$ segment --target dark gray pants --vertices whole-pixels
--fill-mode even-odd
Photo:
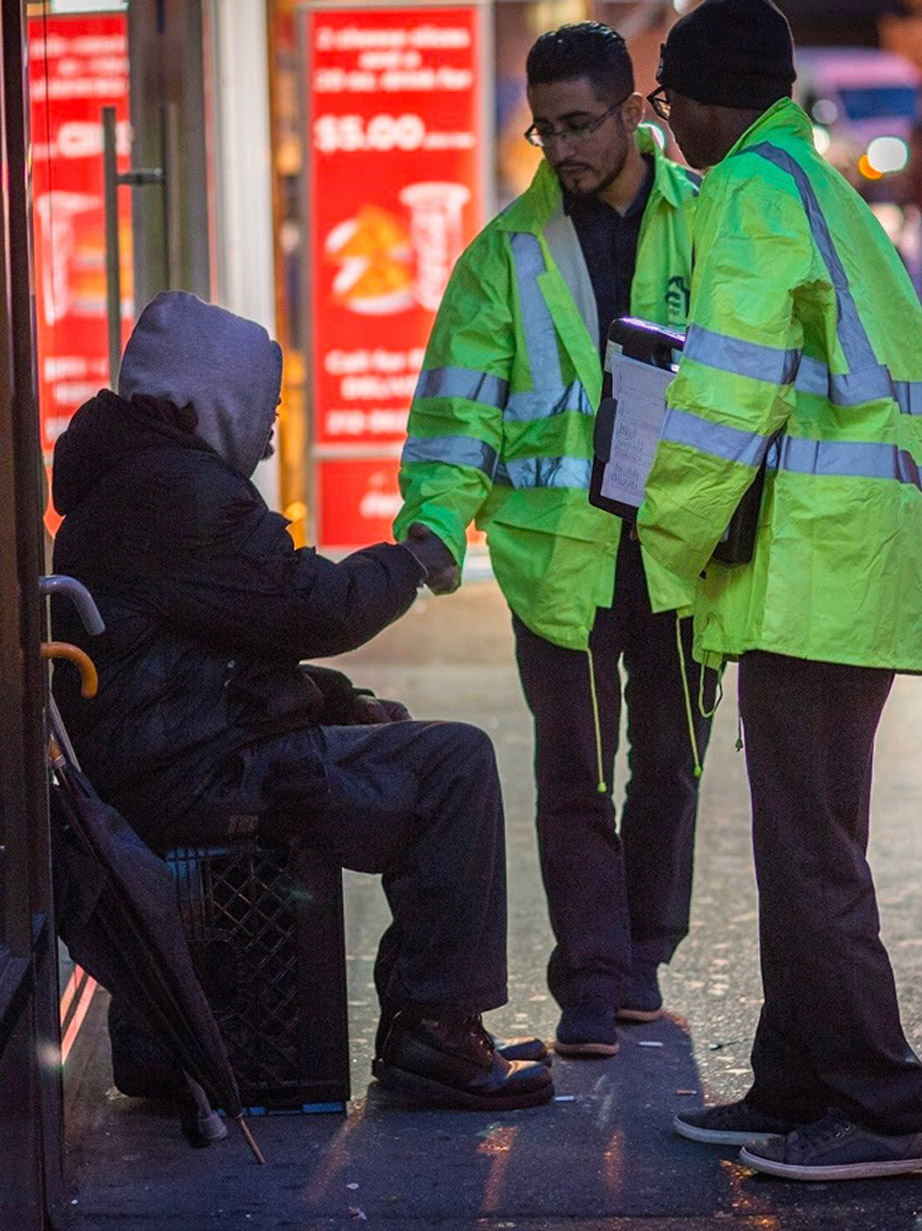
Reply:
[[[811,1120],[833,1105],[867,1126],[887,1134],[922,1131],[922,1068],[903,1035],[890,961],[879,937],[879,916],[867,852],[873,747],[876,731],[894,677],[891,671],[807,661],[753,651],[740,658],[739,696],[752,801],[754,853],[759,891],[761,961],[764,1001],[751,1057],[755,1080],[748,1098],[761,1109],[794,1120]]]
[[[506,894],[503,810],[493,748],[489,737],[476,727],[456,722],[398,722],[384,725],[309,728],[271,738],[245,750],[245,771],[274,802],[260,827],[268,837],[295,836],[352,870],[382,874],[382,883],[394,920],[382,939],[375,975],[380,994],[395,1006],[482,1012],[506,1003]],[[304,775],[304,765],[323,765],[323,779]]]
[[[620,1008],[629,982],[632,960],[667,962],[688,930],[698,792],[684,699],[674,613],[652,614],[638,545],[624,533],[618,559],[616,591],[611,609],[599,609],[590,638],[602,741],[602,763],[608,791],[600,794],[588,659],[584,652],[561,648],[534,634],[514,615],[517,659],[525,697],[534,718],[538,841],[542,875],[556,944],[548,964],[548,988],[563,1007],[588,999],[602,999]],[[630,776],[618,832],[611,795],[621,704],[618,664],[622,656],[627,676],[625,690]],[[697,709],[699,666],[692,660],[690,620],[682,621],[682,636],[699,757],[703,758],[711,726]]]

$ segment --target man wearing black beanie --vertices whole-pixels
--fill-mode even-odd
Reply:
[[[694,654],[707,665],[736,660],[751,795],[764,1001],[752,1050],[753,1085],[740,1102],[684,1112],[674,1119],[675,1130],[694,1141],[742,1145],[741,1159],[758,1170],[787,1178],[824,1181],[922,1171],[922,1066],[904,1037],[889,958],[881,942],[874,886],[866,858],[874,738],[896,671],[922,671],[922,309],[900,259],[867,205],[815,151],[809,118],[790,99],[794,60],[787,21],[771,0],[706,0],[671,28],[650,103],[669,124],[689,163],[709,170],[699,197],[688,333],[637,525],[643,548],[678,577],[697,580]],[[753,555],[747,564],[727,567],[711,557],[734,510],[758,477],[764,483]]]

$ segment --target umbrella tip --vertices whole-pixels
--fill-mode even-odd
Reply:
[[[258,1164],[265,1165],[265,1159],[241,1113],[235,1119],[243,1134],[248,1145]]]

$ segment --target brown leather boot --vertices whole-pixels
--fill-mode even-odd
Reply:
[[[535,1106],[548,1102],[555,1094],[550,1072],[543,1062],[508,1061],[498,1052],[478,1015],[444,1016],[440,1018],[417,1017],[403,1010],[395,1016],[383,1045],[380,1060],[375,1063],[374,1073],[383,1086],[424,1104],[476,1110],[508,1110]]]
[[[549,1067],[552,1063],[553,1056],[544,1040],[536,1036],[499,1037],[487,1031],[488,1036],[497,1052],[509,1061],[540,1061]],[[389,1002],[385,1002],[378,1025],[375,1040],[375,1053],[372,1065],[373,1075],[377,1076],[377,1070],[381,1063],[381,1056],[385,1040],[396,1015],[399,1010],[389,1006]]]

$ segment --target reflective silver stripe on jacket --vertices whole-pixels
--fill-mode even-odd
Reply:
[[[504,417],[510,421],[523,422],[536,420],[560,413],[573,412],[593,416],[595,411],[582,384],[577,380],[560,390],[550,390],[542,386],[538,391],[509,394],[505,408]]]
[[[806,173],[789,153],[765,141],[745,151],[754,153],[777,166],[792,176],[800,194],[810,225],[813,237],[829,275],[836,294],[838,313],[838,336],[841,348],[850,372],[858,372],[879,366],[851,293],[846,273],[838,254],[817,197]]]
[[[484,442],[471,437],[456,435],[431,437],[408,437],[401,454],[401,464],[416,462],[439,462],[447,464],[468,466],[479,470],[492,478],[496,466],[497,456],[496,451]]]
[[[592,461],[569,457],[548,458],[519,459],[500,462],[493,479],[496,484],[518,488],[572,488],[588,490],[592,467]]]
[[[803,357],[795,386],[800,392],[818,394],[836,405],[849,406],[891,397],[895,399],[903,413],[919,413],[922,406],[922,383],[895,381],[887,368],[879,363],[859,315],[843,264],[840,259],[817,197],[805,171],[790,154],[767,141],[740,152],[752,152],[772,163],[792,176],[800,194],[817,248],[825,265],[836,294],[838,319],[837,328],[838,340],[849,372],[834,375],[822,361]]]
[[[545,271],[544,255],[538,237],[526,232],[511,233],[510,241],[520,302],[522,320],[530,368],[534,383],[554,389],[563,388],[556,334],[550,311],[539,287],[538,279]]]
[[[688,331],[683,355],[702,364],[728,372],[779,385],[791,384],[794,380],[801,358],[800,350],[785,350],[724,335],[693,324]]]
[[[885,366],[879,365],[867,370],[845,374],[832,374],[824,362],[803,356],[795,385],[798,392],[820,396],[835,405],[846,407],[886,398],[894,398],[903,414],[922,414],[922,382],[894,381]]]
[[[544,255],[538,237],[528,232],[514,232],[509,237],[513,259],[529,368],[532,376],[533,391],[511,393],[505,403],[504,416],[511,421],[527,422],[566,412],[594,415],[595,411],[581,383],[577,380],[564,387],[562,376],[556,331],[552,317],[537,279],[546,272]]]
[[[831,373],[827,365],[796,350],[784,350],[742,340],[697,326],[689,328],[684,354],[704,365],[734,374],[782,385],[793,383],[798,392],[819,396],[838,406],[854,406],[890,397],[896,400],[903,414],[922,414],[922,382],[893,381],[886,366],[875,363],[873,367],[844,374]]]
[[[668,409],[661,438],[680,444],[688,445],[705,454],[748,466],[758,466],[764,457],[769,468],[790,473],[828,477],[895,480],[922,490],[922,470],[910,453],[893,444],[879,442],[829,441],[783,435],[777,439],[716,424],[688,412]]]
[[[771,468],[798,474],[848,478],[893,480],[922,490],[922,476],[919,465],[908,452],[893,444],[878,442],[829,441],[783,436],[775,444],[769,453],[767,465]]]
[[[660,439],[692,447],[701,452],[726,459],[732,462],[755,467],[760,465],[773,438],[714,423],[694,413],[671,407],[666,410]]]
[[[451,366],[424,370],[420,373],[415,393],[415,397],[451,397],[460,398],[502,410],[506,403],[508,392],[508,382],[501,378],[481,371]]]

